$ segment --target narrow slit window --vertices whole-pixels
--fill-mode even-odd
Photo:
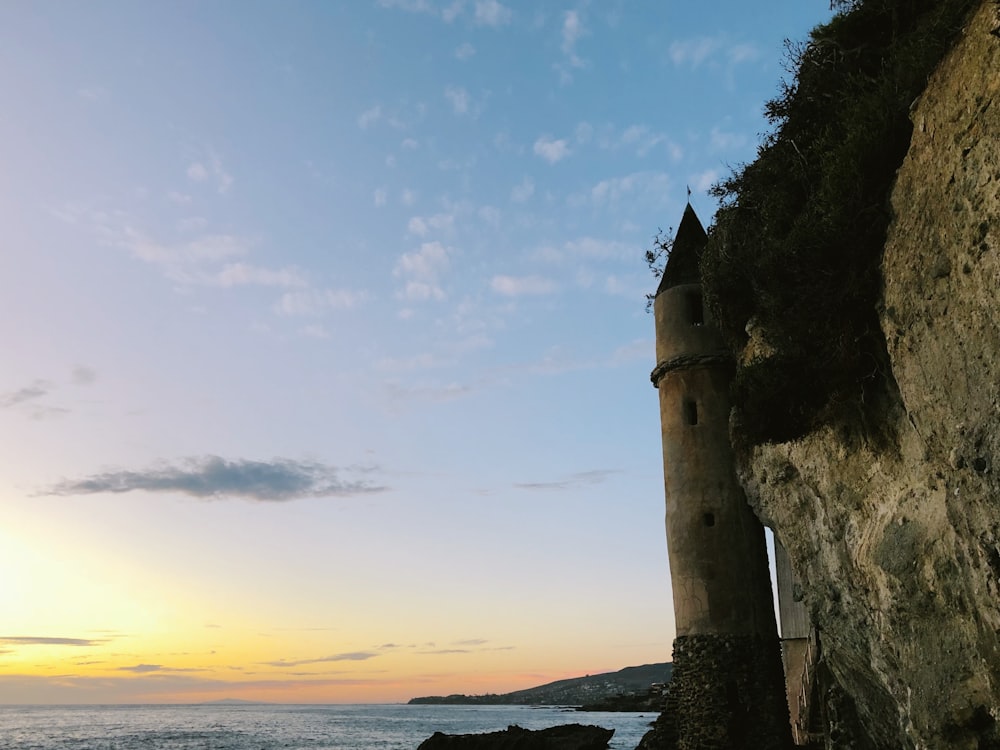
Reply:
[[[685,399],[683,403],[683,414],[684,420],[687,425],[697,425],[699,416],[697,402],[690,399]]]
[[[713,527],[715,524],[715,518],[714,513],[710,512],[705,512],[703,515],[703,522],[706,527]]]
[[[691,325],[698,326],[704,325],[704,311],[702,294],[699,292],[692,292],[687,295],[688,319]]]

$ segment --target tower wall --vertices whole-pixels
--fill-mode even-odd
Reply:
[[[699,284],[687,284],[668,288],[658,295],[654,304],[657,327],[657,358],[662,372],[658,381],[663,453],[667,539],[678,636],[705,634],[755,634],[777,638],[763,529],[751,510],[736,477],[728,428],[731,363],[722,341],[706,310],[695,311],[691,299],[701,300]]]
[[[734,457],[729,438],[729,387],[734,364],[702,301],[700,284],[689,283],[690,258],[680,257],[677,265],[684,277],[667,277],[677,252],[699,253],[706,237],[695,216],[687,211],[654,304],[657,363],[651,377],[659,392],[666,503],[666,524],[677,637],[674,642],[673,671],[665,711],[640,747],[646,750],[782,750],[791,747],[791,734],[763,530],[748,504],[736,476]]]

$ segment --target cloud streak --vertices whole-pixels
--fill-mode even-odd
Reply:
[[[297,660],[279,660],[267,662],[262,662],[263,665],[282,668],[321,663],[348,661],[365,661],[379,656],[377,652],[362,651],[360,652],[350,652],[331,655],[323,657]]]
[[[0,636],[0,644],[15,645],[53,645],[77,647],[86,647],[100,645],[106,643],[107,639],[91,639],[59,637],[31,636]]]
[[[0,394],[0,408],[10,408],[48,395],[52,388],[51,384],[43,380],[35,380],[32,384],[4,394]]]
[[[306,462],[283,459],[256,461],[242,459],[228,460],[215,456],[186,458],[178,465],[165,465],[141,471],[118,470],[101,473],[79,479],[60,482],[41,494],[67,496],[108,493],[117,494],[135,491],[179,493],[206,500],[237,498],[260,502],[284,502],[307,497],[346,497],[378,492],[388,488],[361,478],[346,478],[344,474],[365,474],[372,470],[354,467],[346,470],[316,462]]]
[[[541,482],[515,483],[514,487],[527,490],[565,490],[600,484],[606,481],[610,476],[621,472],[617,470],[591,470],[572,474],[561,480]]]

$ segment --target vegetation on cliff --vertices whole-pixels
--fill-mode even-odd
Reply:
[[[701,264],[706,299],[734,350],[746,346],[749,326],[760,339],[753,356],[739,367],[733,385],[737,419],[735,436],[746,445],[795,439],[822,424],[855,417],[881,389],[892,387],[877,311],[881,285],[880,265],[890,214],[888,195],[911,138],[910,108],[965,21],[976,0],[839,0],[839,13],[827,24],[817,27],[804,44],[788,44],[788,71],[794,75],[765,109],[774,130],[761,144],[755,161],[743,166],[712,189],[721,202]]]

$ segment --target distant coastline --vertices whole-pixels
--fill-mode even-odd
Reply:
[[[633,711],[658,710],[662,701],[662,688],[669,681],[672,671],[672,663],[659,663],[625,668],[619,671],[562,680],[514,692],[499,694],[491,693],[476,695],[458,694],[416,697],[407,702],[412,705],[499,705],[564,706],[593,711]]]

